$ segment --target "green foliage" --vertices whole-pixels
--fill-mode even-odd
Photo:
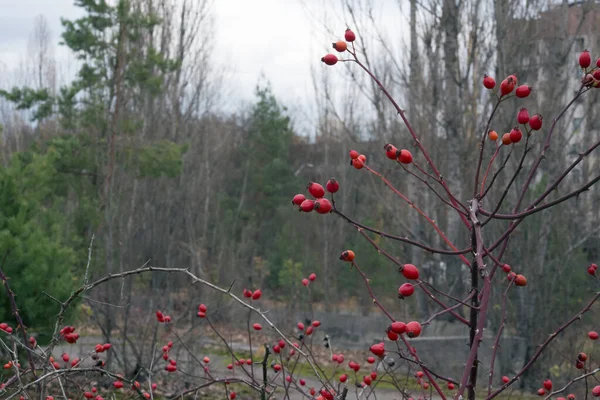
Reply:
[[[188,145],[181,145],[168,140],[162,140],[162,141],[143,147],[136,152],[137,162],[138,177],[143,178],[157,178],[163,176],[173,178],[179,176],[182,171],[183,165],[183,156],[188,149]]]
[[[2,268],[5,274],[10,278],[9,284],[17,296],[16,301],[26,324],[36,330],[45,331],[50,330],[59,306],[42,292],[46,292],[59,299],[63,299],[69,295],[76,281],[73,272],[81,261],[81,237],[76,234],[74,219],[65,216],[69,194],[73,191],[60,171],[69,164],[66,156],[72,149],[73,142],[65,139],[50,144],[45,152],[30,151],[14,155],[9,165],[0,170],[0,257],[5,258]],[[0,321],[13,321],[7,296],[3,295],[0,298]]]
[[[11,102],[15,103],[17,109],[20,110],[30,109],[34,107],[37,107],[32,116],[32,121],[41,120],[51,115],[52,111],[53,100],[46,89],[35,90],[28,88],[24,88],[20,89],[15,87],[9,92],[0,89],[0,96]]]

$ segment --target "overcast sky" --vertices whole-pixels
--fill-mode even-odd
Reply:
[[[231,71],[231,80],[235,81],[235,89],[231,94],[241,100],[251,100],[255,86],[262,74],[268,77],[276,94],[285,98],[287,102],[295,102],[306,96],[310,86],[311,43],[310,39],[311,23],[299,0],[216,0],[213,9],[216,20],[217,44],[215,56],[217,60],[226,63]],[[45,16],[48,22],[56,44],[56,56],[59,63],[66,62],[68,51],[62,46],[58,46],[62,29],[60,17],[72,19],[82,15],[79,8],[75,7],[72,0],[0,0],[0,72],[14,72],[26,55],[28,38],[33,29],[35,18],[41,14]]]
[[[319,58],[327,52],[333,40],[342,38],[346,26],[339,13],[323,6],[324,0],[214,0],[213,11],[215,22],[217,43],[214,56],[217,61],[227,65],[229,88],[225,109],[235,110],[240,104],[254,101],[254,90],[262,75],[268,79],[276,96],[290,108],[295,120],[310,120],[302,115],[311,115],[312,93],[311,69],[327,68],[327,72],[341,79],[342,73],[321,64]],[[21,65],[26,59],[28,38],[33,30],[36,17],[41,14],[47,19],[56,46],[55,55],[57,60],[59,85],[64,83],[78,70],[67,48],[58,45],[62,29],[60,18],[75,19],[83,14],[79,8],[74,6],[74,0],[0,0],[0,86],[9,87],[20,84],[18,76],[24,74]],[[398,13],[397,0],[383,0],[376,2],[378,8],[376,17],[382,27],[393,27],[396,32],[406,30],[405,17]],[[327,33],[323,24],[337,33],[332,37]],[[339,2],[330,2],[338,7]]]

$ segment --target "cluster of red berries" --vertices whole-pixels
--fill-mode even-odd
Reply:
[[[591,63],[591,57],[590,53],[585,49],[579,56],[578,61],[580,66],[584,71],[585,74],[582,80],[582,83],[587,86],[598,88],[600,87],[600,57],[596,62],[596,66],[590,69]]]
[[[162,347],[162,351],[163,353],[162,357],[166,362],[169,358],[169,352],[171,349],[173,345],[173,343],[174,342],[170,341],[166,345]]]
[[[531,92],[532,88],[523,84],[515,89],[517,82],[517,78],[514,74],[509,76],[501,82],[500,89],[500,97],[507,96],[515,90],[515,96],[519,98],[527,98]],[[529,124],[529,128],[525,127],[528,134],[532,131],[536,131],[541,129],[543,119],[541,115],[537,114],[530,117],[528,110],[525,108],[521,108],[517,115],[517,123],[523,125]],[[520,142],[523,136],[523,132],[517,126],[502,136],[502,145],[508,145]],[[487,89],[494,89],[496,85],[495,81],[491,76],[484,75],[483,84]],[[488,131],[488,138],[493,141],[498,140],[499,136],[495,130]]]
[[[253,300],[257,300],[261,298],[262,296],[262,291],[259,289],[252,291],[245,288],[243,290],[243,295],[245,298],[249,298]]]
[[[538,389],[537,393],[539,396],[543,396],[547,394],[546,393],[551,391],[553,386],[553,384],[551,380],[550,379],[546,379],[543,383],[543,387],[539,389]]]
[[[388,334],[388,338],[393,341],[397,340],[399,335],[406,334],[410,338],[414,338],[419,337],[422,331],[422,327],[420,323],[416,321],[412,321],[405,324],[404,322],[399,321],[395,321],[389,326],[387,330]],[[396,334],[395,339],[394,336],[390,338],[390,332]]]
[[[413,159],[411,152],[405,149],[399,150],[392,144],[389,143],[384,146],[384,150],[386,151],[386,156],[388,159],[395,160],[400,163],[405,164],[410,164]]]
[[[104,400],[104,398],[98,394],[96,394],[97,392],[97,388],[92,386],[91,391],[87,391],[83,393],[83,396],[87,399],[94,399],[95,397],[95,400]],[[45,398],[47,399],[45,400],[49,400],[48,397],[52,397],[53,396],[49,396]]]
[[[424,390],[428,390],[429,388],[429,384],[427,381],[423,380],[424,374],[424,372],[422,371],[417,371],[415,374],[415,376],[417,380],[417,384],[423,388]]]
[[[333,207],[331,201],[325,198],[325,189],[319,183],[313,182],[309,182],[307,186],[308,191],[316,200],[308,199],[302,194],[296,194],[292,200],[292,204],[299,206],[299,210],[303,212],[310,212],[314,210],[320,214],[325,214],[330,213]],[[333,178],[326,183],[327,191],[332,194],[336,193],[339,189],[339,183]]]
[[[502,269],[506,274],[507,272],[507,279],[510,281],[514,281],[515,285],[518,286],[526,286],[527,284],[527,279],[524,275],[513,273],[511,266],[508,264],[504,264],[502,265]]]
[[[598,268],[597,264],[593,263],[589,265],[587,269],[588,274],[594,276],[596,275],[596,272]]]
[[[351,29],[347,29],[344,35],[345,41],[340,40],[333,43],[332,46],[335,50],[341,53],[347,51],[348,47],[347,42],[352,42],[357,38]],[[321,61],[330,66],[335,65],[339,60],[337,56],[333,54],[328,54],[321,58]]]
[[[112,344],[108,343],[104,343],[106,344],[97,344],[95,347],[95,352],[98,353],[102,353],[109,350],[112,346]]]
[[[198,309],[197,316],[200,318],[206,318],[207,308],[208,307],[204,304],[200,304],[198,307]]]
[[[169,315],[165,315],[160,311],[157,310],[156,312],[156,316],[159,323],[169,323],[171,322],[171,318]]]
[[[76,343],[79,338],[79,334],[74,332],[75,328],[72,326],[64,326],[59,332],[62,337],[67,343],[72,344]],[[30,342],[31,344],[31,340],[30,338]]]
[[[13,330],[12,326],[11,328],[7,323],[0,323],[0,330],[1,330],[9,334],[12,334]]]
[[[246,359],[240,358],[235,362],[235,366],[240,366],[245,364],[247,365],[251,365],[252,363],[252,359]],[[233,364],[230,364],[226,367],[231,370],[233,369]]]
[[[311,273],[308,278],[303,278],[302,280],[302,284],[307,287],[308,286],[310,282],[312,282],[316,280],[316,275],[315,273]]]
[[[5,364],[4,364],[3,368],[5,369],[9,369],[13,367],[13,362],[11,361],[9,361]],[[19,365],[18,363],[17,366],[20,370],[21,366],[20,363]]]
[[[315,328],[319,327],[321,325],[320,321],[316,320],[309,325],[307,326],[306,327],[304,323],[300,322],[297,323],[297,329],[304,334],[308,336],[309,336],[313,333]]]
[[[366,163],[367,159],[365,155],[363,154],[359,154],[358,151],[354,150],[350,150],[349,154],[351,161],[350,160],[350,165],[354,167],[356,169],[362,169]]]

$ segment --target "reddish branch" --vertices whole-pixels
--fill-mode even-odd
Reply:
[[[347,51],[355,57],[353,61],[363,69],[371,78],[381,90],[391,103],[402,119],[410,134],[431,168],[439,180],[440,183],[446,192],[451,202],[456,206],[458,206],[459,202],[455,197],[444,180],[442,175],[435,165],[433,161],[419,139],[403,111],[389,92],[376,76],[361,62],[358,59],[355,52]],[[459,215],[465,226],[469,227],[470,225],[467,217],[459,213]]]
[[[412,208],[425,218],[427,222],[431,225],[438,234],[446,243],[451,248],[455,251],[459,251],[450,240],[441,230],[437,225],[433,219],[431,218],[423,211],[412,201],[409,199],[391,184],[391,182],[378,172],[366,165],[365,164],[365,168],[370,172],[379,177],[386,185]],[[470,262],[461,254],[458,254],[459,258],[468,266],[471,266]]]
[[[483,154],[485,146],[486,140],[492,120],[502,100],[499,98],[492,111],[489,117],[485,128],[483,132],[480,145],[480,149],[478,162],[475,176],[475,180],[473,196],[475,197],[477,194],[477,190],[480,172],[483,159]],[[490,162],[490,166],[495,156],[495,154]],[[485,182],[485,176],[483,182],[482,188]],[[496,150],[497,155],[498,150]],[[489,165],[488,170],[489,172]],[[487,171],[486,176],[487,178]]]
[[[491,393],[492,383],[493,382],[494,368],[495,361],[498,349],[500,346],[500,341],[502,334],[504,328],[506,324],[506,313],[507,299],[507,295],[514,281],[515,280],[511,280],[508,285],[503,295],[502,302],[501,323],[499,328],[494,342],[492,354],[490,364],[490,369],[488,383],[488,397]]]
[[[435,254],[458,255],[466,254],[470,252],[472,248],[468,248],[455,251],[450,251],[441,249],[437,249],[423,244],[408,238],[390,234],[376,229],[363,224],[354,220],[338,210],[335,206],[332,212],[338,215],[354,226],[371,232],[381,236],[382,237],[391,239],[403,242],[423,249],[427,251]]]

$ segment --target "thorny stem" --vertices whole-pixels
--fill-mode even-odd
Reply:
[[[544,399],[544,400],[548,400],[554,396],[554,395],[559,394],[565,391],[573,384],[583,379],[587,379],[588,377],[593,376],[598,373],[600,372],[600,368],[596,368],[582,375],[572,379],[563,387],[552,392],[547,395]],[[587,389],[586,392],[586,396],[588,392],[588,390]]]

